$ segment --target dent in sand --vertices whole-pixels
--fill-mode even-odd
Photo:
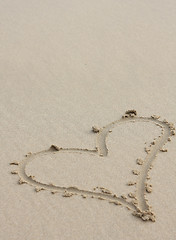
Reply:
[[[102,200],[105,200],[116,205],[121,205],[125,206],[129,210],[131,210],[133,215],[139,217],[144,221],[155,221],[155,215],[148,203],[148,201],[146,197],[146,193],[152,193],[152,185],[146,182],[150,179],[149,175],[149,171],[152,169],[154,160],[156,157],[158,152],[167,152],[167,149],[163,149],[163,147],[167,141],[171,142],[171,137],[175,135],[175,128],[173,124],[164,119],[163,121],[159,120],[160,116],[153,115],[150,117],[137,117],[137,111],[133,109],[134,110],[127,110],[122,118],[109,124],[104,127],[100,128],[93,126],[92,130],[97,136],[95,149],[68,148],[64,148],[53,145],[47,150],[32,154],[31,152],[25,155],[25,159],[20,162],[12,162],[9,164],[17,167],[17,169],[10,172],[12,173],[10,174],[19,175],[19,180],[18,182],[20,185],[25,183],[35,187],[35,191],[39,192],[42,190],[49,190],[52,194],[61,193],[63,197],[71,197],[74,195],[80,195],[83,199],[90,198]],[[45,153],[54,154],[65,151],[71,154],[80,153],[95,154],[98,156],[104,157],[108,155],[108,151],[106,143],[106,139],[109,132],[111,132],[114,127],[118,126],[118,124],[126,123],[129,122],[151,122],[157,126],[161,128],[161,134],[150,143],[149,147],[145,147],[146,156],[143,160],[139,158],[136,160],[136,164],[140,167],[140,171],[138,170],[132,170],[132,173],[137,177],[136,181],[128,181],[126,185],[135,187],[135,193],[129,192],[128,197],[132,200],[130,200],[124,195],[118,196],[107,189],[102,187],[96,187],[92,190],[89,191],[70,186],[71,187],[67,187],[57,186],[52,183],[47,184],[37,181],[34,176],[28,176],[25,170],[28,163],[35,160],[35,155],[41,155]]]

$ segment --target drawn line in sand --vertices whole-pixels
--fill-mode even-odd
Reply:
[[[96,143],[95,149],[66,148],[64,148],[53,145],[47,150],[42,151],[37,153],[31,153],[27,154],[25,159],[20,162],[13,162],[9,164],[19,167],[10,173],[19,175],[19,184],[26,183],[35,187],[35,191],[38,192],[42,190],[49,190],[53,194],[60,192],[63,197],[70,197],[74,195],[79,195],[85,198],[89,197],[101,200],[105,200],[112,204],[125,206],[127,209],[131,210],[133,215],[139,217],[145,221],[152,220],[150,221],[155,221],[155,215],[150,206],[146,197],[147,193],[152,193],[152,185],[148,183],[149,178],[149,171],[152,169],[154,160],[156,158],[158,151],[165,152],[168,150],[163,148],[163,147],[167,141],[171,142],[171,136],[175,135],[175,128],[173,124],[166,121],[167,120],[160,121],[158,116],[154,115],[150,117],[138,117],[136,110],[128,110],[122,118],[109,124],[102,128],[92,127],[92,131],[97,134]],[[126,184],[129,186],[135,186],[135,192],[129,192],[128,197],[124,195],[118,196],[107,189],[102,187],[96,187],[91,191],[80,189],[74,186],[67,187],[57,186],[53,184],[48,184],[42,183],[36,180],[34,176],[28,176],[25,171],[27,164],[34,160],[36,156],[46,154],[55,154],[61,152],[68,152],[73,154],[84,153],[90,153],[99,156],[104,157],[108,155],[108,151],[106,143],[106,139],[108,135],[108,133],[112,131],[112,129],[118,125],[130,122],[151,122],[157,126],[161,128],[161,133],[158,137],[153,140],[149,146],[145,148],[146,155],[145,159],[137,159],[136,162],[141,168],[141,171],[132,170],[132,174],[136,175],[137,181],[130,181]]]

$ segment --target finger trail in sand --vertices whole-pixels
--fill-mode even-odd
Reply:
[[[147,184],[147,180],[149,179],[148,174],[153,165],[154,160],[158,152],[161,151],[166,152],[166,149],[162,149],[166,142],[169,141],[171,136],[175,135],[175,129],[173,124],[166,121],[160,121],[158,117],[154,115],[150,117],[138,117],[136,110],[128,110],[122,117],[121,119],[113,122],[100,129],[93,127],[93,131],[97,134],[96,145],[96,149],[65,148],[58,147],[53,145],[47,150],[32,154],[28,154],[25,159],[20,162],[14,162],[9,164],[13,165],[18,166],[17,170],[10,172],[13,174],[18,174],[20,178],[19,180],[19,184],[26,183],[35,187],[36,192],[43,190],[49,190],[53,194],[58,192],[62,193],[62,197],[70,197],[74,195],[79,195],[84,198],[88,197],[95,198],[101,200],[105,200],[116,205],[122,205],[127,207],[127,209],[132,210],[133,215],[141,218],[142,220],[147,221],[148,220],[155,221],[155,215],[152,211],[151,206],[150,207],[146,198],[146,193],[152,191],[152,186]],[[127,184],[130,186],[134,184],[136,188],[135,193],[129,193],[128,196],[133,200],[128,200],[126,196],[118,196],[107,189],[101,187],[97,187],[90,191],[76,188],[78,187],[67,187],[57,186],[53,184],[48,184],[37,181],[34,176],[28,176],[25,171],[26,167],[31,161],[35,161],[36,155],[41,156],[45,154],[55,154],[61,152],[66,152],[72,154],[84,153],[93,154],[98,156],[105,157],[108,155],[108,149],[106,143],[106,139],[109,133],[113,128],[118,126],[118,125],[127,123],[128,122],[151,122],[157,126],[161,127],[161,135],[150,144],[150,147],[145,149],[146,153],[147,153],[145,159],[143,160],[138,159],[137,164],[141,165],[141,169],[140,172],[133,170],[133,174],[137,175],[137,180],[135,183],[131,182]]]

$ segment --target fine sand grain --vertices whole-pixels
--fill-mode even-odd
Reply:
[[[71,240],[114,240],[118,239],[129,240],[157,240],[176,240],[176,209],[175,205],[176,193],[175,181],[176,173],[176,142],[174,125],[176,125],[176,69],[175,65],[176,53],[176,1],[118,0],[51,0],[15,0],[0,0],[0,150],[0,180],[1,184],[0,201],[0,240]]]

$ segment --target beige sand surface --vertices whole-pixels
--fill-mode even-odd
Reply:
[[[145,221],[132,215],[132,211],[122,205],[118,206],[105,201],[84,194],[63,197],[63,192],[50,194],[58,190],[51,186],[49,190],[36,192],[34,187],[27,184],[18,184],[19,174],[10,174],[22,165],[9,165],[10,162],[23,162],[27,153],[36,153],[47,150],[53,144],[63,148],[75,148],[96,150],[98,133],[91,132],[92,126],[100,128],[120,119],[127,109],[136,109],[139,116],[149,117],[154,114],[161,116],[161,120],[166,119],[176,125],[176,4],[175,0],[161,1],[134,0],[118,1],[93,0],[47,1],[0,0],[0,147],[1,190],[0,205],[0,240],[37,240],[74,239],[79,240],[96,239],[150,240],[160,239],[175,240],[176,210],[175,204],[176,192],[175,184],[176,180],[176,136],[162,148],[169,152],[158,152],[147,183],[152,184],[152,192],[145,194],[156,217],[156,222]],[[126,186],[128,181],[138,181],[139,176],[133,174],[132,170],[142,171],[143,165],[136,164],[136,158],[146,159],[147,154],[143,149],[161,134],[162,129],[151,123],[152,122],[129,122],[115,126],[109,134],[106,143],[109,152],[100,158],[97,151],[80,153],[56,151],[56,155],[36,155],[35,161],[31,161],[26,167],[26,173],[35,177],[36,181],[68,188],[72,186],[92,192],[94,187],[104,187],[119,196],[124,194],[130,200],[127,194],[135,191],[136,185]],[[168,132],[165,127],[164,134]]]

